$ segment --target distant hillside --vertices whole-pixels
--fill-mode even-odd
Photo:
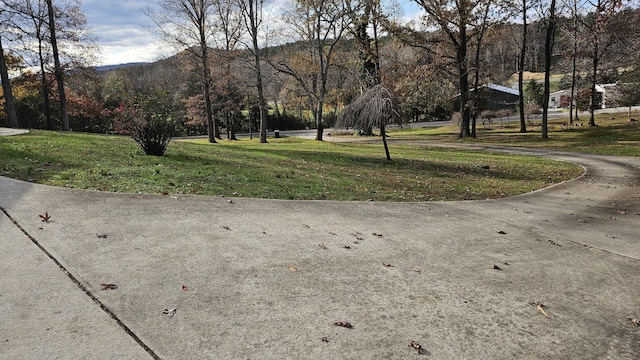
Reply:
[[[136,66],[145,65],[150,64],[147,62],[134,62],[132,63],[128,63],[111,65],[97,66],[96,69],[97,71],[101,72],[113,70],[121,68]]]

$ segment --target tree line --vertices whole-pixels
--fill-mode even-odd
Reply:
[[[403,21],[396,3],[377,0],[291,0],[291,5],[278,14],[268,14],[268,2],[261,0],[161,0],[158,7],[143,10],[155,24],[159,39],[176,48],[176,55],[154,63],[124,67],[104,71],[92,66],[99,51],[95,39],[90,37],[80,0],[0,0],[0,69],[2,84],[0,126],[101,132],[126,131],[125,119],[138,119],[138,124],[170,122],[172,127],[162,127],[166,133],[206,134],[212,144],[225,135],[233,140],[237,131],[255,131],[261,142],[267,142],[266,129],[316,128],[316,140],[322,140],[324,127],[333,126],[341,110],[371,89],[383,87],[393,98],[405,120],[444,119],[455,113],[460,120],[459,137],[476,137],[476,120],[486,110],[476,95],[483,84],[516,85],[521,96],[518,108],[521,132],[528,131],[524,113],[535,103],[543,113],[542,137],[547,137],[546,127],[549,93],[562,87],[570,91],[571,119],[577,116],[578,104],[590,111],[589,125],[596,125],[593,115],[598,105],[596,83],[619,82],[621,105],[638,103],[640,76],[640,11],[634,1],[609,0],[414,0],[425,16],[410,22]],[[545,73],[545,82],[526,85],[526,72]],[[362,122],[360,133],[372,134],[371,123]],[[564,75],[560,82],[551,82],[551,74]],[[265,20],[267,15],[281,19],[275,23]]]

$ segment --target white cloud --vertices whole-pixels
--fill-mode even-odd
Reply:
[[[154,61],[164,55],[163,47],[157,36],[148,30],[154,27],[153,23],[144,12],[145,7],[157,5],[157,1],[129,0],[83,0],[82,7],[87,17],[87,21],[91,32],[97,39],[102,51],[102,58],[98,62],[102,64],[114,64],[132,62]]]

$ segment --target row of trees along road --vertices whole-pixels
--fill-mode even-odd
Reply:
[[[236,130],[258,130],[261,142],[267,142],[266,128],[316,127],[316,140],[322,140],[323,128],[334,124],[340,110],[373,87],[382,86],[397,100],[405,118],[442,118],[454,111],[460,114],[459,138],[476,136],[476,119],[486,109],[477,89],[488,83],[511,85],[516,74],[519,92],[520,132],[528,131],[524,111],[530,107],[524,95],[527,71],[546,73],[543,98],[548,102],[550,90],[560,84],[570,90],[571,103],[580,96],[589,98],[590,125],[596,125],[592,114],[599,105],[595,85],[603,81],[621,81],[621,103],[637,102],[640,50],[640,13],[634,0],[411,0],[424,15],[412,21],[403,20],[399,4],[391,0],[290,0],[290,5],[275,11],[277,3],[263,0],[161,0],[158,6],[143,10],[155,23],[159,38],[175,47],[176,56],[151,64],[98,71],[94,67],[97,50],[79,0],[0,0],[0,38],[2,85],[0,125],[103,132],[114,131],[109,110],[134,107],[121,105],[144,96],[171,105],[170,118],[182,133],[206,132],[211,143],[222,137],[221,128],[226,128],[228,137],[234,139]],[[543,103],[542,137],[547,137],[547,105]],[[372,122],[359,122],[363,134],[371,133]],[[563,82],[551,84],[551,74],[565,75]],[[570,122],[577,121],[577,112],[571,112]]]

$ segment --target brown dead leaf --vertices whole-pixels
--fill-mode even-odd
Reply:
[[[49,212],[45,212],[45,214],[43,215],[39,215],[39,216],[42,220],[42,222],[50,222],[48,221],[52,218],[51,217],[48,213]]]
[[[223,224],[222,229],[227,230],[231,230],[229,226],[224,225]]]
[[[353,328],[353,325],[347,321],[343,320],[339,320],[334,322],[334,325],[351,329]]]
[[[177,310],[177,308],[166,308],[163,310],[163,314],[166,314],[172,317],[174,316]]]
[[[106,234],[98,234],[100,233],[96,234],[97,238],[102,239],[104,239],[108,237],[108,235]]]
[[[546,317],[549,317],[549,315],[545,310],[546,306],[543,303],[539,302],[531,302],[530,305],[534,306],[539,311]]]
[[[506,232],[502,230],[498,231],[498,234],[502,234],[502,235],[506,234]]]
[[[291,264],[289,264],[288,267],[291,271],[297,272],[301,271],[300,269],[296,267]]]
[[[102,283],[100,284],[101,290],[114,290],[118,288],[119,287],[115,284],[107,283]]]
[[[185,285],[182,285],[181,289],[184,291],[187,291],[188,289],[189,288]]]

